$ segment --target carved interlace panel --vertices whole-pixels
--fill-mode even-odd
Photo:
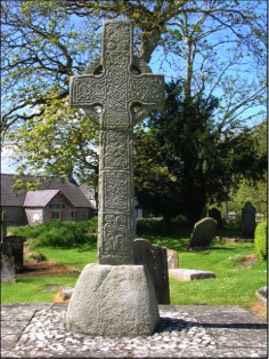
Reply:
[[[99,211],[98,215],[99,231],[98,237],[99,263],[116,264],[127,264],[132,262],[132,243],[134,239],[133,171],[132,160],[132,129],[135,124],[140,121],[154,108],[159,108],[163,105],[164,91],[164,81],[163,76],[151,74],[148,66],[141,60],[133,56],[133,37],[131,21],[105,21],[103,26],[102,57],[88,66],[83,75],[72,77],[70,84],[70,100],[73,107],[83,108],[86,113],[92,120],[100,124],[99,194]]]

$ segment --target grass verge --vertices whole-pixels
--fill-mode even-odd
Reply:
[[[267,261],[251,262],[246,260],[255,254],[254,243],[240,241],[234,244],[214,242],[212,249],[198,252],[188,252],[186,248],[191,230],[189,227],[176,225],[169,230],[165,230],[161,223],[151,223],[146,221],[138,226],[137,237],[142,237],[147,239],[151,242],[177,250],[179,254],[179,267],[184,268],[214,271],[216,278],[186,282],[180,282],[170,278],[170,289],[171,305],[197,305],[201,304],[214,305],[240,305],[250,310],[257,301],[255,294],[257,289],[267,285]],[[20,276],[15,284],[2,283],[1,298],[2,303],[26,302],[52,302],[55,292],[44,292],[44,286],[55,285],[63,287],[69,286],[74,287],[78,276],[74,274],[49,277],[26,277]],[[49,260],[58,263],[69,265],[81,271],[86,264],[97,262],[97,249],[92,242],[83,244],[74,248],[65,248],[39,247],[38,251]],[[232,235],[237,236],[238,232],[229,228],[223,228],[221,235],[226,236]]]

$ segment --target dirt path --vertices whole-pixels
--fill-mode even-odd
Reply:
[[[60,263],[55,263],[51,261],[35,261],[25,260],[24,263],[24,269],[22,272],[18,273],[17,274],[18,277],[23,276],[42,276],[61,275],[74,274],[78,274],[81,272],[79,271],[73,267]]]

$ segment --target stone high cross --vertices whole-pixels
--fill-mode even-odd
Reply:
[[[70,99],[72,107],[82,108],[91,119],[100,125],[99,178],[98,247],[99,264],[133,264],[134,216],[133,154],[132,138],[133,134],[133,126],[147,116],[152,109],[162,108],[164,99],[164,76],[152,74],[148,66],[141,60],[133,54],[133,31],[131,22],[124,20],[110,20],[103,23],[102,57],[86,67],[85,72],[81,75],[72,77],[70,83]]]

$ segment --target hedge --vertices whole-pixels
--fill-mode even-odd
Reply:
[[[255,232],[254,235],[254,242],[255,250],[258,260],[261,261],[268,258],[268,249],[267,230],[268,227],[267,220],[264,220],[256,226]]]

